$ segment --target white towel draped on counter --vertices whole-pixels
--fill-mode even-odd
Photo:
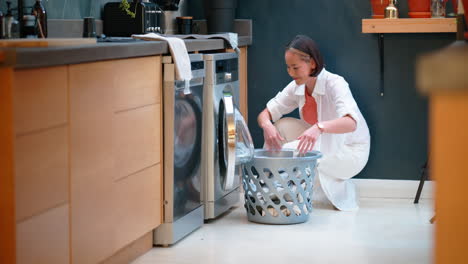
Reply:
[[[176,79],[179,80],[186,81],[186,87],[192,78],[190,59],[186,48],[185,43],[182,39],[175,37],[166,37],[153,33],[147,33],[149,34],[137,35],[132,35],[133,38],[147,40],[160,40],[165,41],[168,43],[170,51],[174,61],[176,70]]]

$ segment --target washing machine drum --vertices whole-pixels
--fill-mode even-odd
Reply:
[[[179,169],[190,172],[194,170],[199,162],[200,158],[201,144],[201,113],[196,106],[194,102],[187,100],[176,99],[175,103],[174,124],[174,160],[175,170]]]

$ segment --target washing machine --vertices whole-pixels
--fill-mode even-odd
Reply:
[[[163,86],[164,150],[164,171],[163,175],[164,187],[163,223],[154,230],[154,244],[166,246],[172,245],[204,224],[204,211],[201,199],[201,157],[202,145],[203,95],[205,71],[205,64],[201,54],[189,54],[193,78],[187,87],[185,81],[175,81],[175,66],[170,56],[163,57],[164,82]]]
[[[214,54],[203,54],[206,70],[206,75],[204,87],[204,98],[203,121],[204,129],[202,155],[202,199],[204,206],[204,216],[205,220],[212,219],[217,217],[228,210],[239,202],[240,198],[240,178],[236,171],[236,108],[239,104],[239,68],[238,55],[235,53],[216,53]]]

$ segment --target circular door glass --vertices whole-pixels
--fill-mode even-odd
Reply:
[[[197,114],[195,109],[190,101],[184,100],[176,99],[175,103],[174,124],[174,164],[176,168],[194,169],[186,166],[191,167],[189,163],[195,163],[192,161],[194,153],[194,148],[196,148],[196,144],[199,123],[197,119]]]

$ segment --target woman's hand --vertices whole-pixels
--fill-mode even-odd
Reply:
[[[304,132],[304,133],[296,139],[300,140],[300,141],[297,148],[300,154],[304,154],[307,152],[312,150],[316,142],[320,136],[322,132],[318,127],[317,124],[315,124]]]
[[[266,107],[259,115],[257,119],[259,126],[263,129],[264,133],[265,149],[270,150],[280,150],[282,147],[281,141],[285,140],[284,139],[280,134],[276,128],[271,122],[271,115]]]
[[[281,143],[284,139],[273,124],[269,123],[262,126],[264,132],[265,148],[268,150],[279,150],[283,147]]]

